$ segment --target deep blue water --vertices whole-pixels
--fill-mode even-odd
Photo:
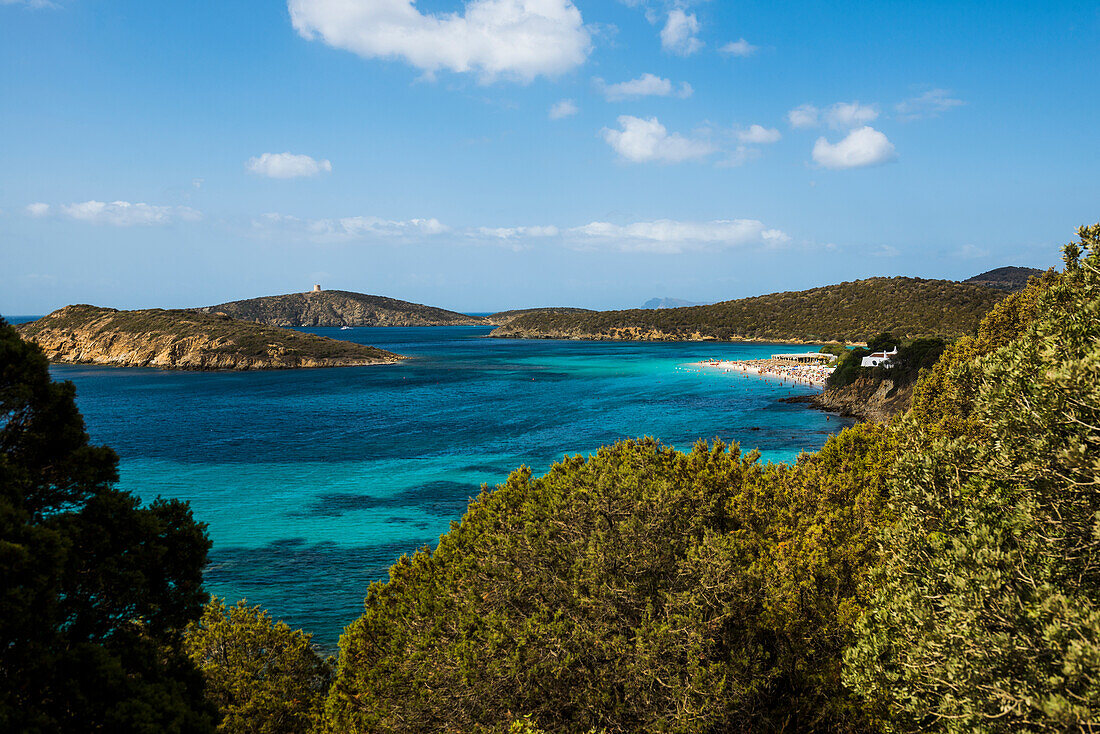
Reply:
[[[206,583],[215,595],[262,604],[277,617],[316,633],[317,643],[332,648],[342,628],[359,614],[366,589],[399,555],[436,542],[485,482],[494,486],[523,463],[540,474],[565,454],[587,454],[619,438],[649,435],[685,450],[698,438],[718,438],[761,449],[766,460],[791,461],[801,449],[814,450],[847,421],[777,399],[811,390],[686,365],[706,357],[757,358],[782,348],[759,344],[572,342],[485,339],[483,327],[409,328],[312,329],[308,331],[379,346],[414,358],[395,366],[244,373],[196,373],[133,369],[54,366],[55,378],[75,381],[78,402],[94,441],[111,445],[121,456],[121,486],[148,500],[160,495],[188,500],[214,542]]]

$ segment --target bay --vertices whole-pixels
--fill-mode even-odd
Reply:
[[[616,440],[649,435],[685,451],[698,439],[733,441],[761,450],[764,461],[793,461],[801,450],[815,450],[850,421],[778,400],[782,397],[812,393],[814,389],[691,366],[704,358],[751,359],[786,350],[780,345],[749,343],[590,342],[486,339],[483,327],[424,327],[416,328],[303,329],[310,332],[377,346],[412,357],[395,366],[238,373],[207,373],[54,365],[53,376],[76,383],[77,400],[94,441],[112,446],[120,455],[121,487],[148,501],[158,496],[189,500],[197,519],[207,524],[214,544],[205,580],[211,592],[233,601],[244,597],[292,625],[312,631],[320,645],[332,650],[343,627],[359,615],[369,582],[385,578],[388,567],[401,555],[435,543],[484,485],[496,485],[521,464],[540,474],[563,455],[588,454]]]

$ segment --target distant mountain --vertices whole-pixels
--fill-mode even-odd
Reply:
[[[665,297],[667,298],[652,298],[648,300],[643,304],[642,308],[647,309],[658,309],[687,307],[701,305],[707,305],[701,302],[693,302],[681,299]]]
[[[1040,275],[1044,271],[1034,268],[1009,266],[994,269],[972,277],[962,282],[979,285],[1009,292],[1016,292],[1022,290],[1027,284],[1028,279],[1033,276]]]
[[[533,314],[569,314],[592,313],[594,312],[588,309],[570,307],[543,307],[536,308],[513,310],[505,311],[494,313],[487,317],[487,321],[494,325],[499,326],[509,323],[517,318]]]
[[[904,338],[933,337],[951,338],[972,331],[986,312],[1008,294],[987,287],[950,281],[899,277],[880,277],[794,292],[778,293],[694,307],[525,315],[491,332],[496,337],[616,340],[746,340],[812,342],[861,342],[888,331]]]
[[[195,309],[205,313],[222,313],[231,317],[280,327],[373,326],[397,326],[490,325],[488,320],[438,308],[385,297],[337,290],[323,290],[310,292],[252,298]]]
[[[195,311],[157,309],[124,311],[87,305],[70,305],[36,321],[18,325],[17,330],[23,338],[38,344],[51,362],[190,370],[259,370],[316,367],[356,366],[393,363],[403,358],[390,352],[367,346]]]

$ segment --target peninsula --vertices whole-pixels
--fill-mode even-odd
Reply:
[[[521,316],[490,332],[492,337],[606,340],[676,341],[695,340],[764,341],[802,343],[861,343],[878,334],[888,331],[908,338],[929,337],[952,338],[972,331],[991,308],[1009,294],[1003,290],[952,281],[901,277],[879,277],[793,292],[784,292],[693,307],[569,313],[538,313]]]
[[[490,325],[486,319],[443,309],[386,297],[339,290],[321,290],[317,285],[313,291],[245,299],[200,308],[195,311],[211,314],[221,313],[234,318],[278,327],[335,327],[394,326],[398,327],[472,325]]]
[[[39,345],[51,362],[187,370],[258,370],[391,364],[404,357],[378,348],[253,323],[224,316],[191,311],[158,309],[123,311],[89,305],[70,305],[37,320],[16,327],[22,337]]]

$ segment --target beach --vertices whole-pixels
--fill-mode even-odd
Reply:
[[[781,381],[823,388],[834,368],[814,365],[793,364],[784,361],[773,359],[743,360],[724,360],[715,359],[694,363],[698,366],[708,367],[728,372],[734,371],[766,378],[773,378]]]

